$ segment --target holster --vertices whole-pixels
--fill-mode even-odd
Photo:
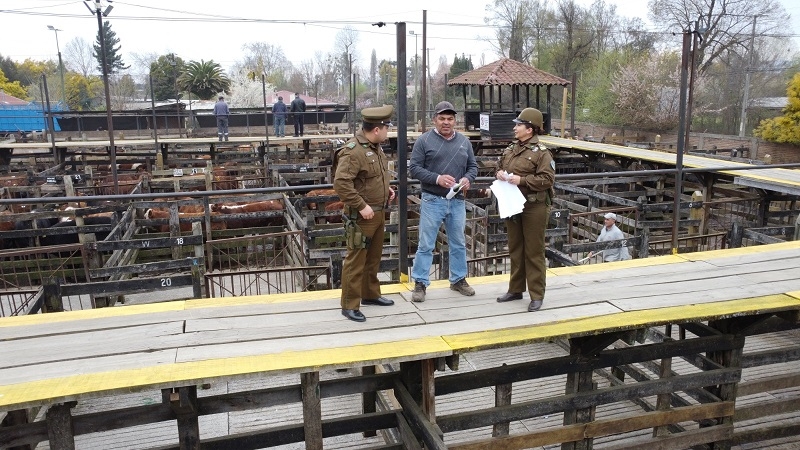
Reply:
[[[369,239],[364,235],[363,231],[357,222],[358,212],[347,214],[343,214],[344,227],[345,231],[345,239],[346,245],[349,250],[360,249],[366,248],[369,243]]]

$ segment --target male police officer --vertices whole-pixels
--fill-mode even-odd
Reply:
[[[385,226],[384,208],[387,202],[394,199],[395,193],[390,186],[387,159],[380,145],[387,137],[393,106],[386,106],[362,109],[363,127],[341,148],[337,150],[334,160],[334,188],[344,205],[345,229],[348,252],[343,263],[341,300],[342,314],[349,319],[358,322],[363,322],[367,319],[360,310],[360,305],[392,306],[394,302],[381,296],[379,280],[377,276],[382,254]]]

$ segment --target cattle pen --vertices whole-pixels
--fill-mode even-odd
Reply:
[[[116,180],[112,177],[103,143],[58,143],[58,152],[19,144],[6,166],[1,167],[0,332],[0,448],[31,448],[47,440],[51,448],[253,448],[277,447],[440,448],[766,448],[798,442],[798,304],[796,224],[799,177],[796,171],[704,155],[689,155],[681,192],[675,192],[673,153],[544,137],[557,162],[557,193],[548,228],[548,295],[541,315],[493,302],[508,280],[507,240],[489,186],[501,142],[473,141],[480,177],[468,200],[467,232],[470,281],[479,292],[474,300],[450,298],[446,285],[434,284],[428,303],[412,304],[399,255],[414,253],[419,193],[410,182],[402,216],[400,204],[389,205],[381,277],[385,292],[398,302],[391,311],[369,311],[367,326],[356,328],[338,315],[338,286],[344,249],[339,200],[329,189],[331,154],[347,135],[321,135],[298,139],[233,138],[225,144],[206,139],[120,142]],[[628,245],[636,259],[623,263],[579,262],[588,252]],[[595,243],[602,213],[617,212],[626,240]],[[438,240],[432,279],[447,280],[446,235]],[[386,148],[394,174],[402,152],[394,135]],[[135,306],[137,295],[158,303]]]

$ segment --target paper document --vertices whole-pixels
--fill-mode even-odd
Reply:
[[[525,196],[521,193],[518,187],[506,181],[496,180],[491,185],[492,194],[496,196],[498,205],[498,210],[500,218],[508,218],[523,211],[526,200]]]

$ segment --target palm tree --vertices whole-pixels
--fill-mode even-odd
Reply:
[[[216,94],[229,91],[231,82],[229,78],[224,73],[220,65],[212,60],[208,61],[200,60],[200,62],[194,61],[190,61],[185,67],[184,71],[177,80],[182,89],[196,95],[202,99],[212,99]]]

